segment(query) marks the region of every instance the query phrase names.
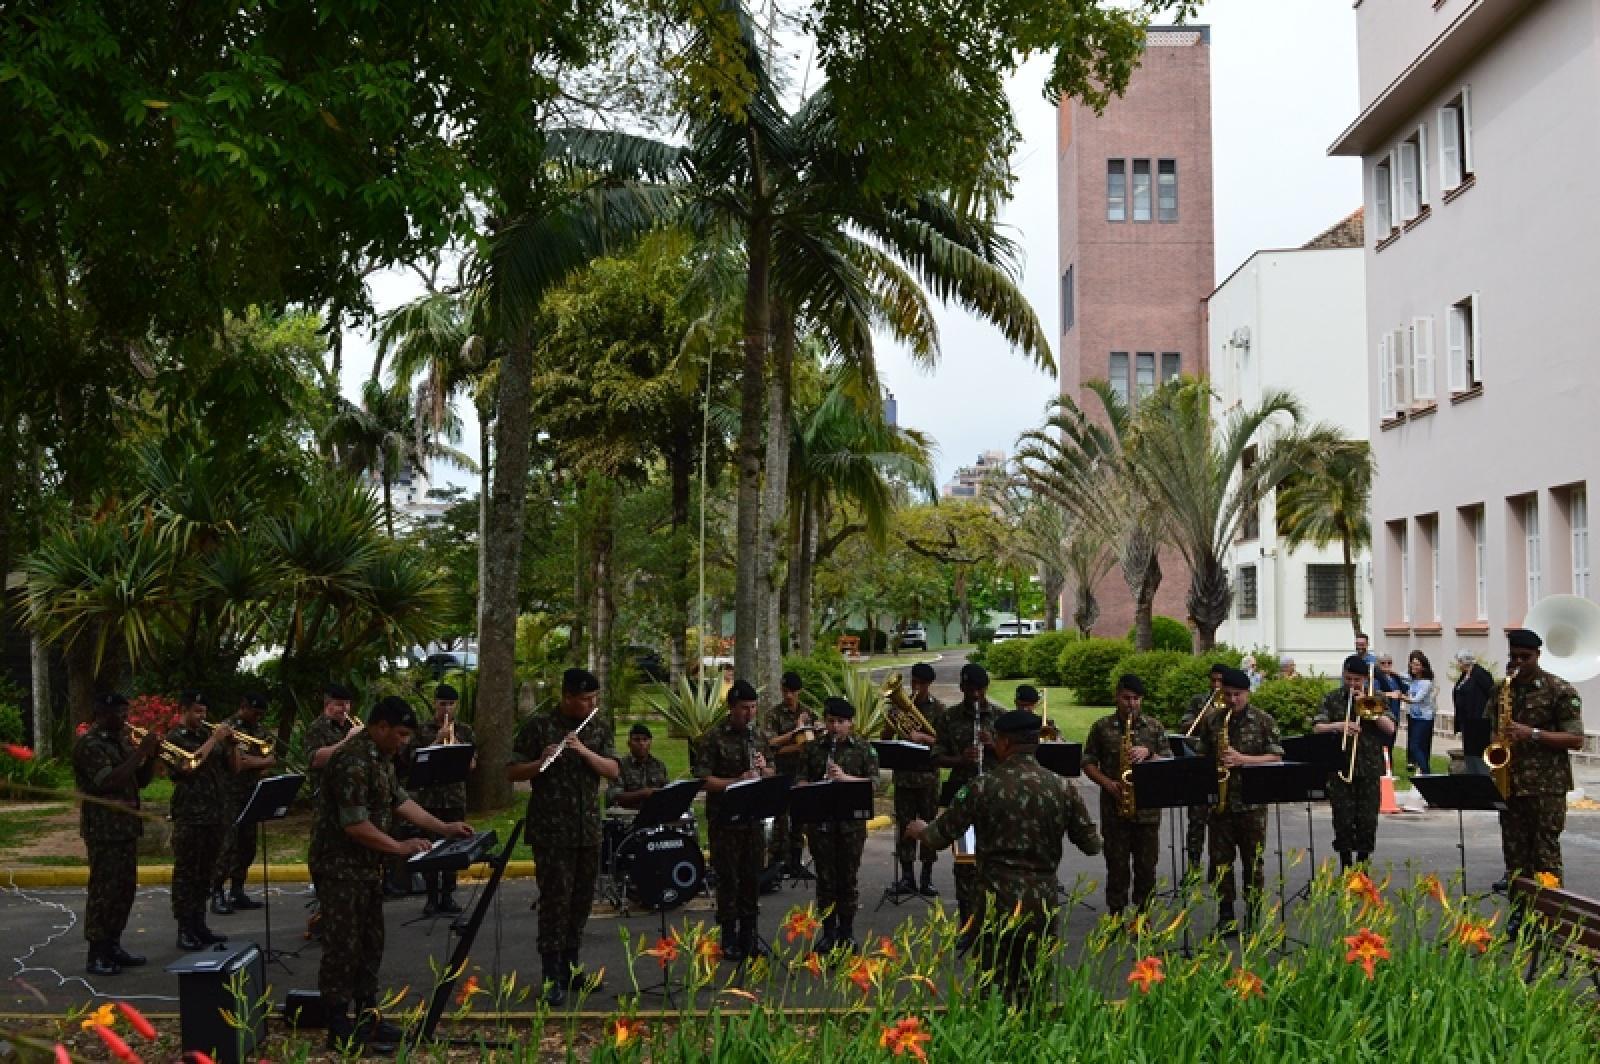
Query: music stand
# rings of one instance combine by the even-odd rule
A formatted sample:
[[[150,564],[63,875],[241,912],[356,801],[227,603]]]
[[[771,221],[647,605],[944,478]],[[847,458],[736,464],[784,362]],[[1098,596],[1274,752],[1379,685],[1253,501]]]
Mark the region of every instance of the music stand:
[[[1308,862],[1313,874],[1303,886],[1291,895],[1289,900],[1309,900],[1317,866],[1312,803],[1327,799],[1327,779],[1345,766],[1341,736],[1336,732],[1319,733],[1313,732],[1303,735],[1286,737],[1282,741],[1285,762],[1294,762],[1316,766],[1322,772],[1321,785],[1308,791],[1305,803],[1308,845]]]
[[[1458,817],[1458,845],[1462,878],[1462,890],[1466,891],[1467,871],[1463,811],[1468,810],[1503,811],[1507,808],[1505,799],[1490,776],[1478,775],[1420,774],[1410,777],[1413,783],[1431,807],[1456,810]]]
[[[690,809],[694,799],[704,787],[704,781],[699,779],[688,779],[671,782],[646,798],[634,819],[633,826],[634,831],[681,821]]]
[[[1181,810],[1196,805],[1213,805],[1217,799],[1217,782],[1214,764],[1211,760],[1194,757],[1178,757],[1166,759],[1151,759],[1132,766],[1136,809],[1166,809]],[[1173,887],[1162,896],[1176,897],[1180,890],[1179,866],[1177,852],[1178,818],[1174,816],[1169,841]],[[1183,940],[1181,951],[1185,957],[1192,956],[1193,951],[1189,936],[1189,920],[1183,922]]]
[[[786,810],[794,778],[788,774],[734,782],[723,790],[713,820],[715,824],[726,827],[758,828],[763,821],[782,815]],[[763,950],[770,951],[770,946],[760,935],[757,928],[755,937]]]
[[[248,830],[254,825],[258,833],[263,879],[263,914],[265,926],[263,956],[266,963],[278,963],[286,971],[293,972],[284,960],[284,956],[298,956],[298,951],[278,951],[271,946],[271,927],[270,868],[265,824],[269,821],[280,819],[287,815],[305,779],[304,775],[290,773],[259,779],[250,797],[234,822],[235,831]]]
[[[903,740],[876,740],[871,743],[878,756],[880,768],[895,771],[936,771],[932,759],[932,749],[927,746]],[[920,900],[926,904],[929,900],[917,890],[898,891],[898,846],[900,842],[897,823],[895,839],[889,849],[891,874],[874,912],[881,910],[883,904],[888,903],[897,907],[909,899]]]
[[[411,789],[460,783],[467,780],[477,748],[471,744],[453,744],[424,747],[414,751],[405,786]]]
[[[1040,765],[1064,777],[1076,778],[1081,776],[1083,744],[1072,742],[1040,742],[1037,747],[1036,759]]]
[[[1165,736],[1174,758],[1189,758],[1198,756],[1198,739],[1183,732],[1169,732]]]
[[[1241,797],[1245,805],[1271,805],[1274,810],[1280,906],[1280,916],[1285,926],[1285,941],[1307,946],[1306,942],[1287,934],[1287,905],[1281,811],[1282,804],[1304,802],[1309,811],[1313,793],[1319,794],[1325,789],[1326,771],[1320,764],[1285,761],[1280,763],[1245,766],[1237,770],[1240,778]]]

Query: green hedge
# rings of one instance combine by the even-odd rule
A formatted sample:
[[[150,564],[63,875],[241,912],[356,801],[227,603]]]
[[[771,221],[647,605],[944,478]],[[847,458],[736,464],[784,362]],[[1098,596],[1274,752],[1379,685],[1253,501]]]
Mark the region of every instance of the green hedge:
[[[1031,675],[1026,666],[1029,639],[1013,639],[990,644],[983,663],[993,679],[1014,679]]]
[[[1075,630],[1043,632],[1027,640],[1026,675],[1033,677],[1043,686],[1063,686],[1060,670],[1061,656],[1066,647],[1081,640],[1081,635]]]
[[[1167,616],[1157,615],[1152,618],[1152,637],[1154,650],[1170,650],[1189,654],[1193,652],[1193,633],[1183,621]],[[1129,629],[1127,639],[1131,644],[1136,641],[1136,626]]]
[[[802,702],[816,709],[820,709],[829,687],[840,687],[844,681],[846,665],[843,655],[836,648],[817,645],[810,656],[792,655],[784,657],[782,663],[784,671],[793,671],[801,677],[804,685],[801,695]]]
[[[1275,718],[1281,736],[1302,734],[1307,732],[1324,696],[1338,684],[1330,679],[1304,677],[1270,679],[1264,681],[1251,697],[1252,704]]]
[[[1188,656],[1165,672],[1148,694],[1144,704],[1145,711],[1155,714],[1169,727],[1176,730],[1190,701],[1196,696],[1209,690],[1209,672],[1212,665],[1219,662],[1230,667],[1237,667],[1241,658],[1238,651],[1228,647],[1219,647],[1201,657]]]
[[[1108,678],[1111,669],[1133,649],[1125,640],[1093,638],[1070,643],[1062,653],[1059,665],[1062,684],[1073,689],[1077,704],[1088,706],[1108,706],[1114,703],[1113,680]]]
[[[1184,665],[1193,660],[1192,656],[1186,653],[1170,650],[1157,650],[1149,652],[1128,654],[1116,662],[1107,675],[1114,692],[1116,682],[1123,674],[1130,673],[1139,676],[1145,685],[1147,700],[1157,691],[1165,676],[1174,669]]]

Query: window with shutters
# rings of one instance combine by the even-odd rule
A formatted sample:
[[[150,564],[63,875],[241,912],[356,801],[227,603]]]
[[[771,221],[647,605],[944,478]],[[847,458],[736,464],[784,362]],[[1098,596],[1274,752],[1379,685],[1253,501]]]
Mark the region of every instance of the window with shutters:
[[[1380,421],[1387,421],[1393,417],[1396,409],[1393,397],[1393,353],[1391,349],[1392,334],[1386,332],[1379,337],[1379,368],[1378,372]]]
[[[1158,221],[1163,222],[1178,222],[1177,162],[1171,159],[1164,159],[1158,161],[1157,188],[1157,197]]]
[[[1129,370],[1129,356],[1127,352],[1111,352],[1109,363],[1110,386],[1113,392],[1118,395],[1125,405],[1131,403],[1131,396]]]
[[[1526,604],[1529,609],[1542,599],[1542,543],[1537,495],[1527,495],[1521,501],[1525,552]]]
[[[1486,621],[1488,616],[1487,578],[1488,552],[1486,530],[1485,509],[1482,504],[1472,508],[1470,524],[1472,530],[1475,588],[1475,620]]]
[[[1239,619],[1252,619],[1258,616],[1258,590],[1256,565],[1239,566],[1238,572],[1237,615]]]
[[[1419,586],[1426,598],[1418,612],[1418,621],[1424,623],[1438,623],[1440,619],[1440,595],[1438,521],[1437,514],[1418,516],[1416,523],[1419,539],[1419,552],[1418,565],[1426,567],[1426,571],[1420,573]]]
[[[1401,221],[1409,221],[1418,217],[1427,201],[1427,169],[1425,128],[1419,127],[1399,145],[1398,153],[1399,167],[1399,213]]]
[[[1394,199],[1393,156],[1386,156],[1373,167],[1373,194],[1375,225],[1374,232],[1380,240],[1389,234],[1396,226],[1393,203]]]
[[[1403,623],[1410,624],[1412,617],[1411,581],[1409,539],[1408,530],[1403,522],[1398,522],[1397,534],[1399,597],[1400,616]]]
[[[1478,330],[1477,293],[1453,304],[1448,310],[1446,335],[1449,387],[1452,394],[1462,394],[1482,384]]]
[[[1412,353],[1412,331],[1410,327],[1402,326],[1390,332],[1390,370],[1392,411],[1397,414],[1404,413],[1411,405]]]
[[[1581,597],[1589,597],[1592,575],[1589,561],[1586,492],[1586,487],[1581,485],[1568,490],[1568,508],[1570,543],[1572,566],[1572,594]]]
[[[1442,192],[1457,188],[1472,175],[1471,132],[1469,97],[1468,90],[1464,87],[1462,92],[1440,108],[1438,113],[1439,141],[1439,184]]]
[[[1306,585],[1307,593],[1306,616],[1311,617],[1335,617],[1348,616],[1350,612],[1348,590],[1349,584],[1343,564],[1307,564],[1306,569]]]
[[[1116,223],[1126,221],[1126,160],[1113,159],[1108,161],[1107,176],[1107,221]]]
[[[1133,170],[1132,201],[1134,222],[1148,222],[1152,220],[1151,160],[1147,159],[1135,159],[1132,164]]]
[[[1432,317],[1420,317],[1413,320],[1410,333],[1411,375],[1411,407],[1416,408],[1430,406],[1435,402],[1434,322]]]

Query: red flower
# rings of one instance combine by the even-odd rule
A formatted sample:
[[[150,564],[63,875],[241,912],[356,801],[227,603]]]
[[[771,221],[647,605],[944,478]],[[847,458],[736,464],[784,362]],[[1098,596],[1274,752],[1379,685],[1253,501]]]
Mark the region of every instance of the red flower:
[[[34,751],[28,747],[16,744],[4,744],[3,748],[5,753],[11,757],[20,761],[29,761],[34,759]]]
[[[1429,873],[1419,878],[1418,883],[1430,897],[1434,899],[1442,908],[1449,910],[1451,906],[1442,883],[1436,874]]]
[[[616,1048],[620,1048],[633,1041],[643,1038],[647,1032],[647,1025],[642,1019],[621,1017],[613,1022],[612,1027],[613,1044]]]
[[[890,1049],[894,1056],[911,1055],[919,1061],[925,1062],[928,1058],[922,1045],[931,1041],[932,1035],[922,1027],[922,1020],[918,1017],[908,1017],[884,1028],[880,1035],[880,1047]]]
[[[884,966],[884,962],[880,959],[861,957],[855,957],[846,973],[848,979],[864,994],[869,992],[875,984]]]
[[[1235,990],[1241,999],[1247,999],[1253,996],[1264,997],[1264,982],[1260,977],[1244,969],[1237,969],[1232,977],[1227,981],[1226,985]]]
[[[55,1064],[72,1064],[72,1059],[70,1054],[66,1048],[58,1042],[54,1048],[54,1058]]]
[[[464,1006],[474,997],[487,992],[480,985],[476,975],[471,975],[464,980],[457,991],[455,997],[457,1005]]]
[[[1346,875],[1345,888],[1346,894],[1361,901],[1364,909],[1383,909],[1385,903],[1379,888],[1366,873],[1354,868]]]
[[[107,1026],[97,1024],[92,1028],[111,1052],[113,1056],[127,1064],[142,1064],[141,1058],[114,1032]]]
[[[797,907],[790,911],[782,926],[782,931],[787,942],[793,942],[797,939],[811,939],[821,927],[821,923],[816,918],[810,907],[803,908]]]
[[[215,1064],[214,1059],[204,1052],[197,1050],[193,1050],[186,1053],[183,1058],[184,1064]],[[262,1064],[268,1064],[268,1062],[263,1061]]]
[[[697,959],[709,968],[713,967],[723,959],[723,949],[717,940],[708,937],[701,939],[696,948]]]
[[[116,1007],[127,1020],[132,1028],[144,1039],[152,1041],[157,1038],[157,1032],[153,1025],[133,1006],[125,1002],[117,1002]]]
[[[893,941],[889,936],[880,936],[878,943],[877,950],[878,954],[883,957],[890,960],[898,959],[898,953]]]
[[[1466,949],[1475,949],[1480,955],[1486,953],[1493,940],[1493,935],[1490,925],[1486,923],[1477,923],[1464,916],[1457,924],[1452,936],[1459,945]]]
[[[1369,981],[1374,978],[1374,972],[1377,961],[1390,959],[1390,954],[1385,937],[1373,933],[1370,929],[1364,928],[1355,936],[1346,936],[1344,940],[1348,948],[1346,959],[1347,963],[1359,963],[1363,968]]]
[[[806,953],[801,966],[803,967],[814,976],[819,977],[823,976],[823,968],[821,960],[818,954],[814,951]]]
[[[680,945],[675,933],[672,937],[659,938],[654,946],[641,951],[641,956],[650,956],[656,958],[663,970],[680,957]]]
[[[1141,959],[1137,962],[1127,978],[1128,985],[1137,985],[1142,993],[1148,994],[1152,985],[1165,981],[1163,967],[1165,962],[1159,957],[1152,956]]]

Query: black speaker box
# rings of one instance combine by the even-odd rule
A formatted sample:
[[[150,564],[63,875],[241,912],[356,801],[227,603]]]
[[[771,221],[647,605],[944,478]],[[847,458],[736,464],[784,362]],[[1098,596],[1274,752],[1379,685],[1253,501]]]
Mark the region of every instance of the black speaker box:
[[[197,1050],[208,1054],[220,1064],[235,1064],[256,1059],[256,1048],[264,1039],[268,1007],[264,957],[259,947],[253,944],[223,944],[211,950],[188,954],[166,968],[167,972],[178,976],[182,1047],[186,1051]]]

